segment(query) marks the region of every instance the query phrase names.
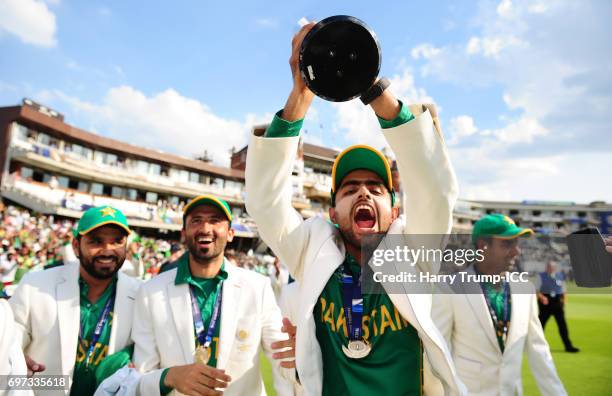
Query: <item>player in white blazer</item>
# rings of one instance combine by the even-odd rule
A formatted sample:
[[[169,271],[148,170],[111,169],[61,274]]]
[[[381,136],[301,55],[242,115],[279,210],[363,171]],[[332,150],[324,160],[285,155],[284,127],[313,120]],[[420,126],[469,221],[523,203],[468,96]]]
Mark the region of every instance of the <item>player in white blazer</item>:
[[[209,195],[193,198],[184,208],[182,237],[188,250],[179,260],[178,267],[159,275],[143,285],[137,297],[133,328],[133,337],[135,342],[134,361],[136,369],[143,373],[138,386],[139,394],[153,396],[172,392],[191,395],[264,395],[265,391],[260,370],[260,349],[272,360],[276,342],[281,342],[281,346],[293,343],[283,343],[288,337],[281,332],[282,317],[268,278],[257,273],[233,266],[223,255],[227,243],[233,239],[234,232],[231,226],[232,215],[227,202]],[[293,362],[281,362],[286,378],[294,375]]]
[[[5,376],[9,375],[12,376],[25,376],[27,373],[27,368],[22,350],[19,343],[15,329],[15,324],[13,314],[10,305],[6,299],[0,298],[0,375]],[[0,389],[0,396],[32,395],[32,390],[9,390],[4,384],[8,385],[8,376],[5,381],[0,381],[2,385]]]
[[[471,395],[488,396],[500,395],[504,396],[523,395],[521,367],[524,353],[528,356],[529,366],[543,396],[562,396],[567,394],[557,374],[552,357],[539,320],[535,289],[532,284],[516,282],[487,283],[464,283],[453,293],[434,294],[432,316],[436,324],[449,343],[458,374]],[[533,230],[520,228],[507,216],[499,214],[490,214],[476,222],[473,229],[472,239],[478,249],[482,249],[484,259],[468,267],[467,274],[497,275],[511,270],[520,252],[518,242],[521,235],[531,234]]]
[[[306,395],[337,394],[418,394],[427,389],[428,379],[421,377],[423,348],[436,374],[442,378],[446,394],[463,394],[464,388],[458,379],[446,344],[430,317],[431,294],[385,294],[369,297],[364,295],[362,320],[369,318],[371,324],[363,326],[363,335],[358,335],[359,324],[349,330],[356,338],[349,341],[344,328],[346,324],[341,294],[345,292],[338,279],[349,265],[354,281],[359,271],[361,237],[374,232],[393,234],[446,234],[451,230],[453,208],[457,194],[457,185],[440,130],[434,124],[431,111],[423,106],[406,107],[387,89],[370,103],[383,129],[383,134],[396,157],[403,188],[406,192],[403,204],[405,216],[398,216],[400,210],[392,204],[393,189],[389,164],[383,155],[371,147],[354,145],[337,156],[332,173],[332,207],[330,217],[338,227],[318,216],[305,220],[292,206],[291,175],[299,141],[299,130],[314,95],[303,82],[298,67],[299,52],[302,40],[313,25],[309,23],[293,38],[290,64],[293,75],[293,88],[283,110],[278,113],[266,131],[256,129],[249,143],[246,171],[246,208],[257,224],[261,237],[287,266],[293,276],[301,285],[298,305],[300,309],[297,321],[296,364],[299,378]],[[371,353],[362,360],[343,355],[346,345],[361,348],[364,343],[371,345]],[[384,336],[388,341],[377,342],[376,338]]]
[[[103,358],[131,344],[131,321],[134,301],[140,282],[135,279],[118,272],[125,259],[127,235],[130,231],[125,216],[118,210],[108,206],[90,208],[84,213],[78,224],[72,244],[80,262],[26,274],[10,300],[18,330],[19,340],[24,352],[29,370],[47,375],[69,375],[71,393],[75,395],[93,394],[96,388],[95,369]],[[68,391],[35,391],[36,394],[64,394]]]

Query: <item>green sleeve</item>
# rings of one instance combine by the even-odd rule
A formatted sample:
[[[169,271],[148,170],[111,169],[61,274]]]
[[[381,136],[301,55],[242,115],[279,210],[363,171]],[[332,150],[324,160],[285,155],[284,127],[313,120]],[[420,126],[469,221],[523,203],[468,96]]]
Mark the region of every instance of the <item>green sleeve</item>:
[[[281,116],[283,110],[281,110],[276,113],[272,122],[266,131],[264,136],[273,138],[298,136],[304,120],[302,119],[294,121],[293,122],[282,119]]]
[[[391,120],[386,120],[382,118],[377,117],[380,124],[381,128],[386,129],[396,127],[403,124],[407,123],[415,118],[413,114],[410,111],[407,106],[405,106],[400,100],[401,108],[399,114],[395,118]]]
[[[166,395],[170,393],[170,392],[174,389],[169,387],[164,384],[164,381],[168,372],[169,368],[165,368],[167,369],[164,369],[160,377],[160,381],[159,386],[160,390],[160,394],[165,396]]]

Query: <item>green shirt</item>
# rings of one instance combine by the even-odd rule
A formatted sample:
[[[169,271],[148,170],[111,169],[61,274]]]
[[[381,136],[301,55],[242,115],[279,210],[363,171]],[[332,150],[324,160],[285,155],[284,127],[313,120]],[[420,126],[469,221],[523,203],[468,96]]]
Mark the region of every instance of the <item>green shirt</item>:
[[[209,327],[216,299],[221,289],[221,285],[223,280],[227,279],[228,275],[225,269],[225,262],[223,263],[219,272],[214,278],[199,278],[192,275],[189,266],[189,253],[187,252],[178,259],[177,273],[175,279],[175,285],[186,284],[193,287],[194,293],[201,313],[205,331]],[[211,350],[211,356],[207,366],[216,367],[218,355],[218,348],[220,329],[221,311],[218,316],[217,325],[214,331],[212,341],[210,346]],[[160,379],[160,391],[163,395],[169,393],[172,389],[164,385],[164,380],[168,370],[165,368]],[[194,326],[194,341],[196,348],[199,344]]]
[[[117,283],[117,278],[116,276],[95,303],[91,303],[88,298],[89,285],[79,276],[80,300],[80,323],[83,333],[83,340],[77,344],[77,351],[73,377],[73,381],[70,394],[75,396],[90,395],[94,393],[96,389],[96,385],[95,370],[102,360],[108,353],[108,348],[110,337],[113,314],[112,309],[102,329],[100,336],[89,358],[89,364],[86,363],[85,358],[88,351],[97,324],[108,300],[115,291]]]
[[[505,306],[504,295],[504,287],[496,288],[491,282],[483,282],[484,295],[490,305],[493,309],[498,320],[503,320],[504,304]],[[499,332],[498,325],[495,321],[496,318],[492,318],[498,343],[501,350],[503,353],[505,346],[503,332]],[[508,309],[508,325],[510,321],[511,309],[511,298],[509,294]]]
[[[303,123],[304,119],[293,121],[288,121],[281,118],[282,110],[279,110],[275,115],[272,122],[265,132],[265,137],[269,137],[273,138],[280,137],[287,137],[298,136]],[[415,118],[414,116],[404,104],[400,100],[401,109],[398,115],[392,120],[388,120],[378,117],[379,123],[382,129],[392,128],[408,122]]]
[[[321,348],[323,364],[323,383],[322,394],[335,396],[376,394],[385,395],[422,395],[423,348],[417,332],[400,314],[386,293],[363,295],[363,309],[362,332],[364,339],[370,343],[372,350],[367,356],[361,359],[350,359],[342,352],[342,346],[348,345],[348,331],[343,306],[341,274],[341,266],[328,281],[316,304],[313,312],[316,328],[316,336]],[[360,266],[351,257],[347,255],[354,278],[358,277],[361,270]]]

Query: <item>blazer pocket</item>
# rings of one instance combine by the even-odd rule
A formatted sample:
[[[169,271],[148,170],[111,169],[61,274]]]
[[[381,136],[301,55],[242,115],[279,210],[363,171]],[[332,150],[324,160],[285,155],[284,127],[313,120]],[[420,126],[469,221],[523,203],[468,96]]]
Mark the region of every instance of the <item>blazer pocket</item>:
[[[475,392],[479,392],[481,388],[481,382],[483,377],[482,368],[483,365],[479,362],[468,358],[465,358],[461,356],[457,356],[455,360],[457,371],[461,379],[468,388],[469,393]]]
[[[232,358],[239,360],[243,360],[252,359],[257,352],[259,345],[261,329],[258,320],[258,315],[251,315],[240,318],[237,322],[233,343],[232,354]]]

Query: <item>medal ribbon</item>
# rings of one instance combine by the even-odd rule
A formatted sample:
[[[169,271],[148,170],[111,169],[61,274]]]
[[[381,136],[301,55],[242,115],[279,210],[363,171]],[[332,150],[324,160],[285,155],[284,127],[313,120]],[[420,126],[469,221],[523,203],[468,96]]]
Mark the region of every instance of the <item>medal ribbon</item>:
[[[492,306],[487,293],[486,289],[481,282],[481,287],[485,295],[485,300],[491,316],[495,323],[497,336],[502,338],[503,343],[505,347],[505,345],[507,338],[509,326],[509,286],[507,282],[504,282],[503,286],[504,288],[504,304],[501,321],[497,316]],[[503,345],[501,348],[503,352]]]
[[[214,307],[210,323],[207,331],[205,333],[204,325],[201,312],[195,296],[194,286],[190,285],[190,296],[192,309],[192,313],[197,337],[199,344],[206,348],[210,346],[217,323],[222,299],[223,281],[221,281],[215,301]]]
[[[111,295],[107,301],[101,314],[96,325],[92,338],[90,345],[85,356],[85,364],[88,368],[90,358],[101,335],[104,326],[110,315],[111,310],[114,305],[115,291],[113,291]],[[84,345],[83,332],[83,323],[81,323],[79,330],[79,342],[85,351]]]
[[[346,260],[343,267],[342,278],[343,304],[345,317],[348,328],[349,338],[351,341],[358,340],[362,340],[362,326],[363,304],[363,298],[361,292],[361,273],[356,283],[350,270],[350,266]]]

